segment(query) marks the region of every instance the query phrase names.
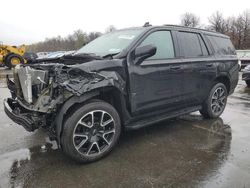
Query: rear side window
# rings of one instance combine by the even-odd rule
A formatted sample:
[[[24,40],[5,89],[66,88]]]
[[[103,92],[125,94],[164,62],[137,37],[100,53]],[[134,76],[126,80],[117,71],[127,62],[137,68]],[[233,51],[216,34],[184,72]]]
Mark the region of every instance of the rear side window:
[[[216,36],[213,36],[207,35],[208,39],[210,40],[212,45],[214,49],[216,54],[223,55],[236,55],[235,49],[232,43],[229,38],[224,38]]]
[[[197,57],[206,56],[208,55],[208,52],[205,44],[203,40],[200,35],[196,33],[184,32],[179,32],[178,35],[178,39],[180,46],[181,56],[183,56],[186,58],[193,58]]]
[[[157,49],[156,54],[148,59],[155,59],[153,60],[160,59],[167,59],[174,58],[175,56],[173,43],[171,33],[170,31],[158,31],[154,32],[148,36],[147,37],[140,45],[140,46],[149,45],[154,45]]]

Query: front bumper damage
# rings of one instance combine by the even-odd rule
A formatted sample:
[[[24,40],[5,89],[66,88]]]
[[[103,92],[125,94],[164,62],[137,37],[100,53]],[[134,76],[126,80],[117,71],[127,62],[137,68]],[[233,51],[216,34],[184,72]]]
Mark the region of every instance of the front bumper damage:
[[[40,93],[35,93],[32,86],[32,102],[27,101],[23,94],[26,88],[22,87],[21,83],[23,80],[16,79],[17,75],[14,71],[14,82],[7,78],[7,85],[10,91],[12,97],[4,100],[4,110],[8,117],[18,124],[24,127],[28,131],[33,131],[41,127],[46,128],[52,136],[56,135],[55,128],[55,120],[59,110],[67,100],[74,96],[78,97],[93,90],[111,86],[115,87],[124,93],[125,83],[118,73],[110,71],[91,72],[76,68],[77,67],[68,67],[60,64],[46,67],[49,68],[51,79],[40,91]],[[42,68],[38,66],[34,66],[34,70]],[[33,74],[32,79],[33,81],[35,79]],[[42,79],[41,84],[45,85]],[[35,89],[38,87],[36,83]]]
[[[19,100],[17,96],[20,95],[17,91],[16,84],[10,80],[7,75],[6,81],[7,79],[7,86],[11,94],[11,98],[4,99],[4,110],[7,116],[11,119],[16,123],[24,127],[27,131],[31,132],[43,125],[46,119],[45,114],[35,111],[30,110],[26,105]]]
[[[7,116],[11,119],[16,123],[23,126],[26,130],[30,132],[36,130],[39,126],[39,125],[38,116],[37,119],[31,116],[32,112],[28,111],[28,110],[23,108],[19,103],[14,100],[10,98],[4,100],[4,110]]]

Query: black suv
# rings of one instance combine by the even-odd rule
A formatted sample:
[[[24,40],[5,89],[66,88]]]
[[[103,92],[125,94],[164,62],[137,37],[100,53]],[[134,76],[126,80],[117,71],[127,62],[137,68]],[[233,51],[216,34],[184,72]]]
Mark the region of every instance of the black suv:
[[[228,95],[233,93],[238,81],[238,62],[235,50],[228,36],[204,30],[168,25],[164,26],[153,26],[133,28],[115,31],[104,35],[84,46],[74,54],[55,59],[43,60],[37,64],[16,66],[14,70],[14,80],[6,79],[12,96],[4,101],[5,112],[13,121],[21,125],[28,131],[33,131],[41,127],[48,131],[50,137],[55,139],[64,152],[77,161],[82,162],[89,162],[97,160],[108,154],[115,146],[122,130],[135,129],[155,123],[166,119],[193,112],[198,110],[206,118],[215,118],[221,115],[225,108]]]

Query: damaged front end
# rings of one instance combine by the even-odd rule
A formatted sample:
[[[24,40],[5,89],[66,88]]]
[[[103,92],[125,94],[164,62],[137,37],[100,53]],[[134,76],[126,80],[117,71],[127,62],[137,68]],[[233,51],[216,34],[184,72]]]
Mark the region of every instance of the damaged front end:
[[[51,102],[52,97],[51,93],[52,89],[51,90],[52,85],[49,82],[49,72],[45,70],[37,70],[32,68],[28,66],[21,66],[17,65],[13,72],[14,81],[10,80],[7,76],[7,85],[9,89],[11,94],[11,98],[6,99],[4,102],[5,111],[8,116],[15,122],[21,125],[28,131],[33,131],[39,127],[46,126],[47,122],[48,116],[52,112],[48,109],[52,108],[52,105],[49,105],[50,100]]]
[[[68,99],[74,96],[79,97],[92,90],[109,86],[113,86],[118,88],[122,91],[124,88],[125,83],[118,73],[111,71],[102,71],[94,72],[73,66],[67,66],[63,64],[39,64],[35,65],[20,65],[16,66],[13,72],[13,81],[7,78],[7,84],[12,96],[11,98],[5,99],[4,104],[6,114],[15,122],[23,126],[28,131],[34,131],[40,127],[44,128],[54,135],[56,135],[55,130],[55,121],[58,111]]]

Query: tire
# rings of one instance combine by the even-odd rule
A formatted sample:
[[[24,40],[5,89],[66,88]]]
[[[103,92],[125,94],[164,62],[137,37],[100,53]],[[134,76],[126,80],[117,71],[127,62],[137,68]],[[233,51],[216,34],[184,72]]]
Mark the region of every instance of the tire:
[[[17,54],[12,54],[8,55],[8,56],[5,60],[5,65],[10,69],[13,67],[15,67],[15,65],[20,64],[24,64],[24,60],[23,57]],[[16,62],[14,65],[13,61],[15,58]]]
[[[216,118],[218,118],[223,112],[226,106],[228,94],[226,86],[222,83],[216,83],[212,88],[208,96],[208,97],[203,104],[201,109],[200,112],[203,116],[203,117],[211,119]]]
[[[94,100],[76,109],[72,114],[72,115],[65,120],[64,125],[63,131],[61,139],[61,145],[64,152],[70,157],[74,160],[81,163],[86,163],[96,161],[104,157],[114,148],[118,141],[121,133],[121,125],[120,118],[118,113],[113,106],[103,101],[98,101]]]
[[[250,87],[250,80],[246,80],[245,82],[246,82],[247,87]]]

